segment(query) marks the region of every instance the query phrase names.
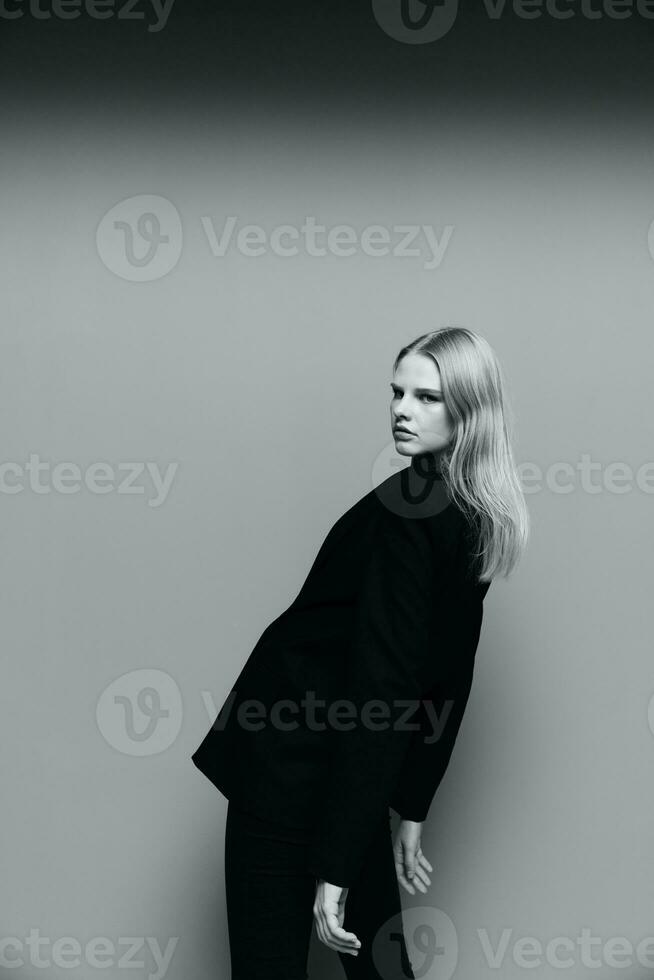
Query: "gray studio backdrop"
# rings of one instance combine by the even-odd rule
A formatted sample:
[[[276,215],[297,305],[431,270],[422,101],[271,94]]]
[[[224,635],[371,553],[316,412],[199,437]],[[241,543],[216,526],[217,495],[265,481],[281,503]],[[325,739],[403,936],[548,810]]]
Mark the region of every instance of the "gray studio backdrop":
[[[441,949],[426,977],[615,976],[640,980],[654,965],[651,818],[654,796],[651,624],[652,425],[646,399],[652,375],[651,143],[616,117],[609,132],[590,121],[488,126],[452,119],[429,133],[396,120],[388,130],[320,129],[299,116],[280,137],[272,124],[223,132],[180,117],[163,126],[98,126],[70,117],[54,142],[47,128],[29,125],[10,146],[3,185],[2,523],[3,671],[0,743],[3,761],[2,976],[196,979],[229,977],[222,852],[226,802],[189,761],[262,629],[293,600],[328,528],[391,466],[388,406],[391,363],[399,346],[427,330],[453,322],[484,334],[502,359],[516,416],[516,455],[528,475],[532,543],[514,577],[489,591],[472,695],[449,771],[432,806],[423,846],[435,870],[429,894],[403,897],[412,959],[425,924]],[[342,975],[337,956],[314,941],[309,965],[316,980]]]

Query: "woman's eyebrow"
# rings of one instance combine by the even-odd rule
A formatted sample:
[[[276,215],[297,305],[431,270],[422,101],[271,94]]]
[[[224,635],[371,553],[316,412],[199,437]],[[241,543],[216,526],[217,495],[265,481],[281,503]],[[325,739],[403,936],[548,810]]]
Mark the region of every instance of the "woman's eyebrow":
[[[433,394],[442,395],[442,391],[440,389],[422,388],[415,388],[414,392],[418,394],[427,393]],[[391,381],[390,386],[393,390],[400,390],[400,386],[397,385]]]

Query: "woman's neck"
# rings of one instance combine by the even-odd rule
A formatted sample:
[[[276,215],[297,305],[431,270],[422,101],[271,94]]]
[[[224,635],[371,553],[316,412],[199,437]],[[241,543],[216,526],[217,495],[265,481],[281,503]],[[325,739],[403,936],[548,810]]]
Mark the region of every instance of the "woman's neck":
[[[414,473],[423,478],[428,480],[443,479],[441,469],[440,454],[436,453],[426,452],[412,456],[410,466]]]

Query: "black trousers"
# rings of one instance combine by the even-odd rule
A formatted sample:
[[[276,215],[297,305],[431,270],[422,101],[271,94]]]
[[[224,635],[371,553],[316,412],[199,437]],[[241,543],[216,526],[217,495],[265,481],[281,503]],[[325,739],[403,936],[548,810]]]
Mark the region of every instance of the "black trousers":
[[[314,923],[313,909],[316,887],[315,877],[305,869],[310,831],[282,827],[237,808],[229,801],[225,834],[225,886],[231,961],[231,980],[306,980],[309,945]],[[337,952],[348,980],[414,980],[401,923],[401,903],[393,856],[390,816],[388,812],[379,826],[373,829],[361,876],[349,889],[345,905],[344,928],[355,933],[362,944],[357,957]]]

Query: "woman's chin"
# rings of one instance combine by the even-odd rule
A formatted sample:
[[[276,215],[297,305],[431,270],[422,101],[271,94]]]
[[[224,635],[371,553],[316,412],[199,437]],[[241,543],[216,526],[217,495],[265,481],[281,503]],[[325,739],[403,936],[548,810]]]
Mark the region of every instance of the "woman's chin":
[[[407,456],[412,456],[416,454],[417,448],[414,446],[409,445],[407,440],[395,440],[395,448],[396,452],[400,455]]]

